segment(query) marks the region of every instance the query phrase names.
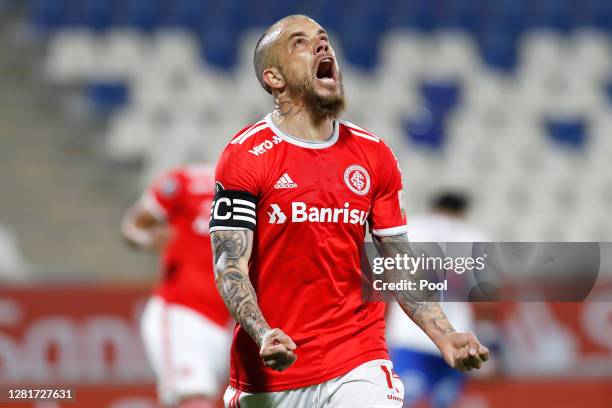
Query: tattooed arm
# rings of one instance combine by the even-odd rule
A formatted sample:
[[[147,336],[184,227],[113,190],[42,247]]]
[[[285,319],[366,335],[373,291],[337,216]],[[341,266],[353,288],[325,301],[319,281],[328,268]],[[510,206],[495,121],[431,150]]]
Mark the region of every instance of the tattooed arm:
[[[432,340],[444,334],[456,332],[446,317],[439,303],[432,301],[436,296],[436,292],[404,290],[398,290],[393,293],[398,303],[404,311]],[[394,257],[399,254],[400,255],[406,254],[412,258],[413,254],[406,235],[393,236],[377,238],[378,249],[384,257]],[[411,280],[418,283],[421,279],[426,279],[425,271],[419,270],[412,274],[407,271],[394,270],[385,272],[384,279],[389,282],[398,282],[404,279]]]
[[[432,291],[395,290],[394,296],[405,313],[426,333],[439,349],[444,359],[450,366],[462,371],[481,367],[483,361],[488,360],[489,352],[477,339],[472,333],[457,333],[443,311],[439,303],[435,301],[437,293]],[[406,254],[410,257],[414,257],[406,234],[393,236],[376,238],[376,244],[381,254],[386,257],[393,257]],[[384,277],[387,282],[398,282],[402,280],[410,280],[416,282],[426,278],[424,270],[418,270],[413,274],[403,270],[386,271]]]
[[[265,365],[275,370],[282,371],[291,366],[297,358],[294,352],[296,346],[290,337],[277,328],[271,329],[264,317],[257,302],[257,296],[249,277],[248,265],[251,254],[253,241],[253,232],[249,230],[227,230],[225,231],[215,231],[211,233],[215,270],[216,285],[228,309],[236,321],[250,336],[260,348],[260,354]]]

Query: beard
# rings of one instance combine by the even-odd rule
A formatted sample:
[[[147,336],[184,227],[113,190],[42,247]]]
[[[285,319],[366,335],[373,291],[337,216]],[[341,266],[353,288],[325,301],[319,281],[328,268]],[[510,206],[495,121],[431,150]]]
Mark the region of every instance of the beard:
[[[290,77],[286,76],[287,80],[287,87],[289,95],[293,98],[304,101],[304,106],[310,111],[316,124],[320,123],[324,120],[329,119],[337,119],[341,112],[345,111],[346,103],[341,74],[338,72],[338,83],[339,91],[335,93],[326,95],[322,95],[318,93],[314,85],[314,80],[306,75],[299,79],[293,80],[289,80]]]

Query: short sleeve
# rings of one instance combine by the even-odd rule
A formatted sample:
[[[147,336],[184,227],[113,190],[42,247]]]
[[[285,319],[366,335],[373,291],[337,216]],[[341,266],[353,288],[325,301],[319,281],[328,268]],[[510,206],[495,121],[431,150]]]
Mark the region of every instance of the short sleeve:
[[[184,188],[183,183],[183,179],[177,171],[173,171],[163,175],[156,180],[148,189],[143,196],[141,200],[144,207],[158,220],[164,220],[170,217],[177,211],[180,204],[180,198]]]
[[[383,237],[406,233],[408,229],[404,206],[401,174],[397,160],[391,150],[385,143],[381,141],[377,166],[378,170],[376,174],[376,188],[369,220],[372,235]]]
[[[248,156],[242,146],[230,144],[222,154],[217,166],[215,174],[215,197],[211,214],[210,231],[225,230],[247,229],[254,230],[256,226],[256,209],[260,186],[260,182],[258,178],[259,172],[254,159]]]

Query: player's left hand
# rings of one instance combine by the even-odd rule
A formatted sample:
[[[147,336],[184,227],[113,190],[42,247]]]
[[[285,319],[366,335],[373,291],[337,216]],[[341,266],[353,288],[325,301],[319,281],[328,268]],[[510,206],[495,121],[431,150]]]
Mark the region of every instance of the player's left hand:
[[[483,362],[489,360],[489,350],[481,344],[473,333],[459,333],[455,332],[443,335],[436,339],[436,344],[440,350],[443,358],[450,366],[460,371],[469,371],[481,368]]]
[[[263,338],[260,350],[260,356],[262,359],[265,366],[277,371],[284,371],[296,362],[297,356],[295,353],[297,347],[293,340],[279,328],[273,328],[266,333]]]

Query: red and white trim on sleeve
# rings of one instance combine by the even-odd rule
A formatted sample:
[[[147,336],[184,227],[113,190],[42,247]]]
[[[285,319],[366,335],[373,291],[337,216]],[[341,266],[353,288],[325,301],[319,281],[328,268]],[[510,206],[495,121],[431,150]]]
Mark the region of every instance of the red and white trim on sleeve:
[[[409,228],[408,225],[402,225],[402,226],[380,229],[372,229],[371,232],[374,235],[380,237],[385,237],[403,234],[407,233]]]

